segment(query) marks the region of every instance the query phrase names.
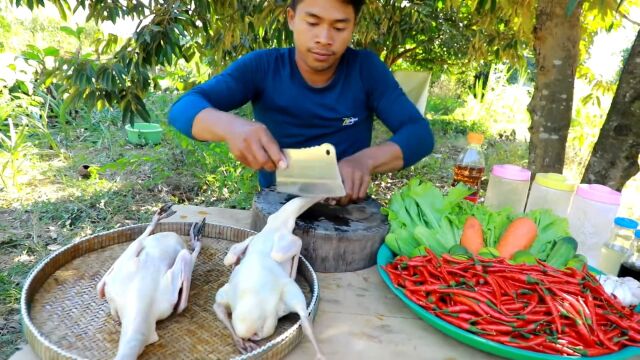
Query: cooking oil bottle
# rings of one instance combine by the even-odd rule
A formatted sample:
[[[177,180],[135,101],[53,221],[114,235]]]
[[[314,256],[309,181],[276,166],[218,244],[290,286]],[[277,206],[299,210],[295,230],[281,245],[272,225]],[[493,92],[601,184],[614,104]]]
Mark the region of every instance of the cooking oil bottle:
[[[484,174],[485,166],[484,154],[481,147],[484,139],[484,135],[477,133],[469,133],[467,136],[468,145],[459,156],[454,167],[452,187],[456,185],[460,182],[464,183],[474,189],[473,193],[465,198],[474,203],[478,202],[481,181]]]

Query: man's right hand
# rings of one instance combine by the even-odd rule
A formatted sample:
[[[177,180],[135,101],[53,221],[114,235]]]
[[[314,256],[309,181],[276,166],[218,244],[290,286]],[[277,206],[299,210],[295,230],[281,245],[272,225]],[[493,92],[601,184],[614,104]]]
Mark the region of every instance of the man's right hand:
[[[286,168],[286,159],[277,142],[264,124],[257,122],[245,120],[238,117],[231,129],[225,137],[227,143],[231,152],[238,161],[255,170],[264,169],[268,171],[274,171],[278,168]]]
[[[244,119],[231,113],[225,112],[212,108],[208,108],[201,111],[195,118],[192,129],[193,137],[199,140],[208,141],[223,141],[227,143],[231,152],[238,161],[255,170],[262,169],[275,172],[276,168],[287,168],[287,161],[278,144],[264,124]]]

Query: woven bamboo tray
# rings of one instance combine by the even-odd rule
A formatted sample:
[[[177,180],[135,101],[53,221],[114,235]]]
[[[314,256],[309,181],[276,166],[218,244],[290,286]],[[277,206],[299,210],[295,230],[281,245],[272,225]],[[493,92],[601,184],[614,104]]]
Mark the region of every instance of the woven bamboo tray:
[[[21,311],[25,336],[37,355],[44,359],[112,359],[116,353],[121,326],[111,317],[107,301],[97,297],[96,286],[103,275],[129,244],[143,232],[147,223],[123,228],[91,236],[62,248],[50,255],[31,271],[23,288],[21,299]],[[280,359],[294,348],[304,336],[297,315],[290,314],[280,319],[275,334],[259,342],[260,348],[252,353],[243,355],[238,352],[228,331],[215,315],[212,308],[216,291],[228,281],[230,269],[224,266],[222,260],[230,246],[256,233],[249,230],[214,224],[206,224],[201,240],[203,245],[194,269],[188,307],[182,314],[172,316],[157,323],[159,341],[146,347],[138,359]],[[318,308],[319,288],[315,273],[307,261],[301,257],[297,280],[307,299],[310,321],[314,319]],[[164,223],[160,222],[154,232],[171,231],[183,236],[187,241],[191,223]]]

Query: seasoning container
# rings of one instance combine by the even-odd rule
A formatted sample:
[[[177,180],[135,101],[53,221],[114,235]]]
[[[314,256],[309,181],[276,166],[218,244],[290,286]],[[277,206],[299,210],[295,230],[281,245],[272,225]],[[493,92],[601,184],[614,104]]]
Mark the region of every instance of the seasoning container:
[[[454,166],[452,186],[454,186],[461,182],[463,182],[474,190],[473,193],[466,197],[465,199],[473,203],[477,203],[481,186],[481,181],[484,174],[485,167],[484,154],[481,146],[485,137],[478,133],[469,133],[467,136],[467,147],[460,153]]]
[[[567,178],[561,174],[553,173],[537,173],[529,194],[525,211],[541,208],[547,208],[551,210],[557,215],[563,217],[567,217],[572,200],[576,190],[577,184],[569,182]]]
[[[494,165],[491,172],[484,203],[490,210],[499,210],[506,207],[510,207],[514,213],[523,212],[527,198],[530,182],[531,172],[527,169],[515,165],[505,164]]]
[[[631,277],[639,281],[640,281],[640,229],[635,231],[634,238],[629,255],[625,259],[622,264],[619,272],[617,277]]]
[[[632,219],[623,217],[615,217],[614,224],[609,239],[602,247],[600,257],[597,268],[609,275],[617,276],[620,270],[621,265],[625,258],[631,254],[632,250],[631,248],[634,240],[634,234],[638,226],[638,222]]]
[[[606,186],[597,184],[583,184],[578,186],[568,214],[569,229],[572,235],[578,241],[578,252],[584,254],[588,259],[588,264],[597,266],[600,256],[601,247],[606,243],[613,226],[613,222],[618,210],[621,196],[620,192],[614,190]]]

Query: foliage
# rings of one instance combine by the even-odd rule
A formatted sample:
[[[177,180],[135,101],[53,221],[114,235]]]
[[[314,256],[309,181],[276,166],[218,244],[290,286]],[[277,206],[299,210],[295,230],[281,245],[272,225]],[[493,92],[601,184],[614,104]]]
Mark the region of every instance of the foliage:
[[[20,183],[21,169],[28,160],[29,156],[37,151],[37,145],[38,141],[44,141],[53,152],[62,155],[56,140],[52,136],[48,129],[47,110],[50,106],[39,96],[29,96],[19,92],[12,92],[3,86],[0,90],[0,181],[3,188],[20,190]]]
[[[487,126],[492,134],[512,134],[519,139],[528,139],[528,128],[530,121],[526,107],[531,95],[531,89],[521,83],[509,84],[510,70],[504,65],[494,66],[490,73],[486,89],[477,81],[473,93],[467,94],[465,106],[458,108],[450,117],[464,119],[468,121],[476,121]]]
[[[194,85],[194,80],[208,77],[210,71],[216,72],[243,54],[255,49],[292,45],[292,36],[286,24],[286,8],[288,0],[240,0],[230,1],[208,0],[147,2],[142,0],[136,0],[124,3],[99,0],[81,0],[72,8],[66,0],[51,0],[63,19],[80,9],[87,10],[87,21],[98,23],[123,19],[140,20],[131,38],[119,40],[114,34],[104,35],[97,32],[90,37],[90,49],[80,46],[74,51],[60,50],[55,59],[56,63],[45,76],[44,85],[54,82],[63,85],[58,93],[68,93],[64,106],[65,110],[80,104],[86,105],[90,111],[94,106],[99,110],[105,107],[120,108],[124,122],[133,122],[135,116],[149,122],[149,114],[142,98],[151,89],[160,89],[160,82],[168,76],[180,76],[179,88],[186,89]],[[464,6],[459,10],[445,8],[442,1],[379,0],[370,2],[363,10],[353,44],[357,47],[367,47],[381,54],[388,64],[401,68],[433,69],[466,62],[466,50],[472,30],[466,25],[470,12]],[[25,5],[33,10],[44,5],[44,1],[9,0],[17,6]],[[73,29],[65,28],[64,32],[79,40],[83,37],[82,28]]]
[[[473,31],[467,24],[471,15],[469,9],[463,6],[459,9],[446,9],[443,1],[416,1],[381,0],[368,2],[363,11],[354,38],[354,46],[369,49],[381,55],[386,65],[398,69],[434,70],[468,63],[466,50],[469,45]]]

